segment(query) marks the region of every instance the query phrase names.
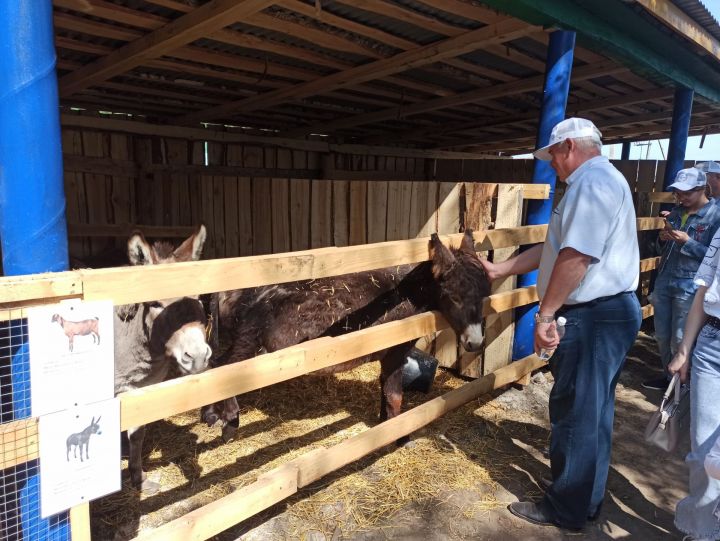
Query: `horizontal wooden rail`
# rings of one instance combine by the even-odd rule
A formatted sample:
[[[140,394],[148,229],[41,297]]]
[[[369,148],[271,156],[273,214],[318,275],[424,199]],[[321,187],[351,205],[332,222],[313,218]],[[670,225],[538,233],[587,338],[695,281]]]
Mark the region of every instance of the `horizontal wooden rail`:
[[[153,238],[186,238],[196,231],[198,227],[188,226],[157,226],[139,225],[127,223],[123,224],[96,225],[86,224],[68,224],[68,237],[110,237],[129,238],[132,233],[138,230],[142,232],[146,237]]]
[[[195,541],[205,540],[294,494],[300,488],[305,487],[328,474],[429,424],[443,415],[489,392],[519,380],[532,371],[543,366],[545,362],[532,355],[442,395],[331,447],[315,449],[259,477],[256,482],[140,536],[136,539],[146,541],[156,541],[181,539]]]
[[[671,192],[651,192],[647,193],[649,202],[658,203],[671,203],[676,204],[677,202],[675,195]]]
[[[428,259],[428,238],[414,239],[344,247],[330,247],[279,254],[221,259],[174,264],[102,269],[84,269],[64,272],[0,278],[0,308],[7,304],[38,301],[49,303],[64,297],[77,297],[86,300],[110,299],[116,305],[189,295],[199,294],[307,279],[319,278],[370,270],[408,263],[417,263]],[[475,232],[476,248],[481,251],[543,242],[546,230],[545,224]],[[444,242],[459,245],[462,234],[442,235]]]
[[[408,318],[364,329],[336,337],[324,337],[308,341],[296,346],[210,370],[204,373],[179,378],[120,394],[122,430],[161,419],[236,395],[248,392],[284,381],[330,366],[379,351],[388,347],[429,335],[448,326],[444,319],[437,312],[428,312]]]
[[[31,418],[0,424],[0,470],[21,464],[34,459],[38,458],[38,424],[36,418]]]
[[[660,257],[654,257],[652,258],[642,259],[640,262],[640,273],[650,271],[656,269],[660,261]]]
[[[85,300],[110,299],[115,305],[236,289],[371,270],[395,265],[420,262],[428,259],[428,238],[414,239],[344,247],[331,247],[279,254],[221,259],[164,265],[99,269],[84,269],[66,272],[7,277],[0,277],[0,309],[24,303],[51,303],[63,298],[81,298]],[[483,251],[544,242],[547,225],[536,225],[475,232],[476,249]],[[638,230],[651,230],[663,228],[662,218],[645,217],[637,219]],[[459,244],[463,234],[442,235],[445,243]]]

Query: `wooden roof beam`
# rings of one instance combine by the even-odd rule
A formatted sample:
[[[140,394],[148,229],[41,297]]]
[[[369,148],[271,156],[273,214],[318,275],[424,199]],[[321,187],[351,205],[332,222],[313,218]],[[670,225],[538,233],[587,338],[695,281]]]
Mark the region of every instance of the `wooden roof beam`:
[[[284,135],[294,137],[316,132],[329,133],[334,130],[396,118],[398,115],[407,116],[472,102],[476,102],[541,89],[544,79],[544,75],[537,75],[529,78],[461,93],[454,96],[439,98],[400,108],[396,107],[386,109],[372,113],[339,119],[333,122],[326,123],[291,131]],[[589,78],[625,71],[625,68],[608,60],[597,64],[573,69],[572,82]]]
[[[594,120],[595,124],[603,131],[603,140],[616,135],[618,129],[628,129],[622,127],[634,124],[651,123],[669,121],[672,117],[672,110],[668,110],[654,113],[632,116],[623,115],[601,120]],[[536,131],[512,135],[508,134],[493,137],[485,137],[472,140],[464,139],[463,143],[451,145],[445,144],[434,149],[464,148],[470,146],[481,146],[489,150],[493,150],[498,148],[496,144],[501,145],[505,142],[510,142],[514,143],[519,141],[530,140],[534,141],[536,137]],[[696,126],[704,120],[698,120],[695,115],[711,112],[711,108],[704,106],[696,106],[693,115],[692,126]],[[630,127],[630,134],[634,129],[647,130],[647,127],[642,128]],[[613,132],[613,128],[618,128],[614,131]],[[608,133],[604,133],[607,129]]]
[[[641,5],[656,18],[677,32],[683,35],[703,49],[717,61],[720,60],[720,42],[708,32],[703,27],[668,0],[634,0]]]
[[[245,111],[263,109],[282,102],[355,85],[425,65],[481,48],[487,43],[501,43],[537,30],[537,28],[512,18],[505,18],[501,22],[464,33],[458,36],[406,51],[392,57],[365,64],[297,85],[269,92],[255,97],[233,102],[182,117],[181,122],[191,124],[207,121],[225,116],[237,110]]]
[[[463,159],[484,159],[488,158],[469,153],[427,150],[423,149],[346,144],[336,144],[320,141],[302,140],[262,136],[254,136],[238,133],[199,128],[191,128],[175,125],[161,125],[142,122],[68,114],[61,114],[61,126],[68,128],[76,128],[146,135],[202,141],[215,141],[227,143],[246,143],[273,146],[308,151],[345,153],[363,155],[375,155],[420,158]]]
[[[126,45],[105,57],[61,78],[58,83],[60,95],[66,97],[119,74],[124,73],[150,59],[157,58],[263,9],[273,4],[275,0],[213,0],[191,12],[152,32]]]
[[[510,124],[538,120],[538,111],[528,113],[511,115],[487,122],[482,122],[478,120],[473,120],[421,129],[410,130],[394,134],[395,139],[406,141],[419,139],[433,135],[449,134],[469,130],[494,126],[504,126]],[[640,92],[629,95],[619,96],[598,100],[591,100],[570,104],[566,108],[567,116],[577,116],[582,113],[608,108],[645,102],[651,100],[672,98],[674,90],[667,88],[659,88],[644,92]],[[376,144],[379,142],[373,138],[367,138],[360,142],[366,144]]]

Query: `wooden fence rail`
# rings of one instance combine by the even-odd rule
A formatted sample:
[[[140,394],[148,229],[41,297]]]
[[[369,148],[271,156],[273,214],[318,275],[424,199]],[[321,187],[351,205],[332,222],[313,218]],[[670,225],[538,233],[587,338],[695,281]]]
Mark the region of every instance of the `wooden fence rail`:
[[[370,270],[405,263],[416,263],[428,259],[428,238],[340,248],[323,248],[292,253],[152,266],[72,271],[29,276],[0,278],[0,309],[18,317],[17,307],[35,303],[50,303],[65,298],[110,299],[117,305],[177,296],[178,292],[197,294]],[[439,314],[430,312],[333,338],[325,337],[290,348],[192,376],[187,376],[142,389],[120,394],[122,429],[168,417],[216,401],[292,378],[446,328],[447,324]],[[289,496],[298,489],[361,456],[419,428],[448,411],[483,393],[516,380],[544,363],[533,357],[496,370],[480,379],[390,420],[330,449],[313,452],[261,477],[257,482],[228,497],[234,502],[240,501],[243,511],[228,510],[223,499],[157,529],[151,536],[156,539],[205,539]],[[476,249],[481,252],[543,242],[547,226],[522,226],[510,228],[475,232]],[[36,456],[37,436],[35,419],[0,425],[3,446],[11,441],[15,451],[2,454],[3,468],[22,463]],[[482,310],[486,317],[537,301],[535,287],[498,292],[487,298]],[[89,527],[87,505],[72,510],[78,536],[85,536]],[[660,229],[663,223],[661,218],[638,218],[638,230]],[[657,265],[657,258],[641,261],[641,271],[649,271]],[[462,234],[441,236],[446,243],[459,244]],[[323,464],[315,463],[321,454]]]

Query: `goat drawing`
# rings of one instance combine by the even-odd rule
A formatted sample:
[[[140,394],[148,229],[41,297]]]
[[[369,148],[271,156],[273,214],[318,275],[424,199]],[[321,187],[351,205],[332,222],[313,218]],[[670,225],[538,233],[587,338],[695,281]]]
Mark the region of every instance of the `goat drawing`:
[[[94,343],[100,344],[99,325],[99,321],[97,317],[90,319],[79,321],[70,321],[63,318],[63,317],[56,313],[52,317],[51,322],[58,322],[62,328],[64,333],[68,338],[69,342],[69,352],[73,351],[74,336],[82,336],[91,335]]]
[[[80,450],[80,459],[83,463],[83,446],[85,450],[85,458],[89,459],[88,451],[90,435],[95,434],[101,434],[99,423],[101,416],[96,421],[93,416],[90,424],[80,432],[71,434],[66,441],[66,459],[69,463],[69,455],[71,450],[74,446],[74,458],[77,458],[78,447]]]

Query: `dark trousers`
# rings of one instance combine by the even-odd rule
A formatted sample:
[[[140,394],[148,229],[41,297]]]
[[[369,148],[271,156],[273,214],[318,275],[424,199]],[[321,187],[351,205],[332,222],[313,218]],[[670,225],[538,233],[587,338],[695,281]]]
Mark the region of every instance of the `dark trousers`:
[[[555,380],[549,401],[551,428],[550,456],[553,484],[546,492],[544,501],[561,525],[573,528],[583,527],[587,518],[598,512],[603,501],[609,466],[613,428],[615,388],[628,351],[635,341],[642,319],[639,303],[633,291],[558,311],[567,319],[564,336],[550,361],[550,368]]]

